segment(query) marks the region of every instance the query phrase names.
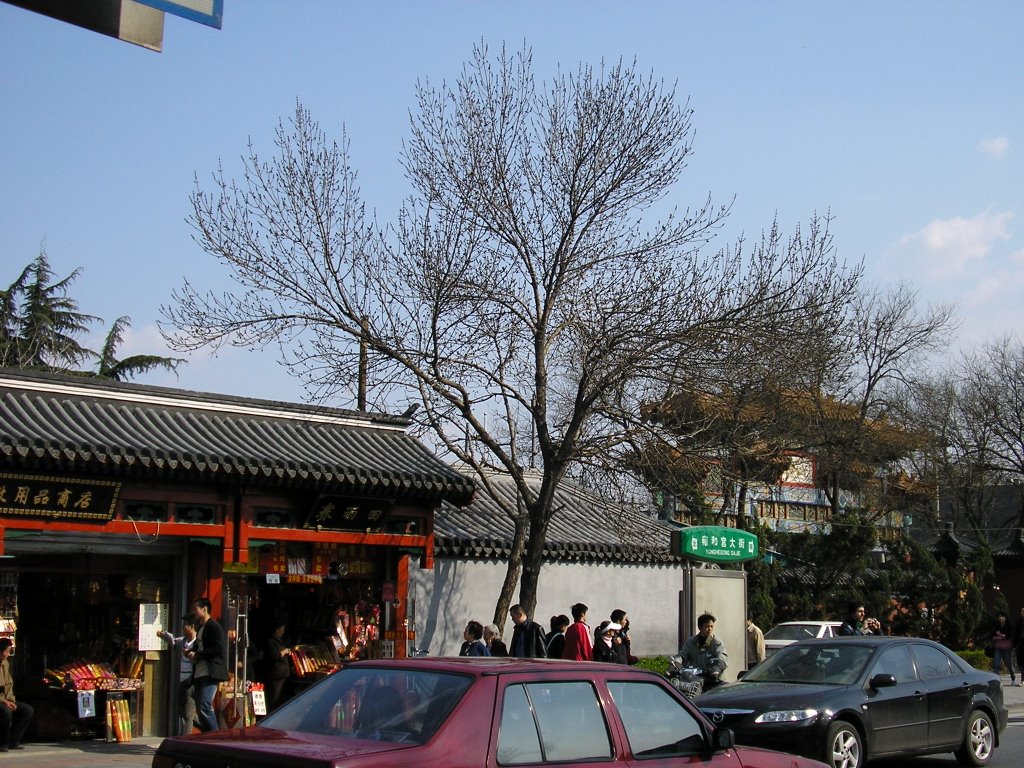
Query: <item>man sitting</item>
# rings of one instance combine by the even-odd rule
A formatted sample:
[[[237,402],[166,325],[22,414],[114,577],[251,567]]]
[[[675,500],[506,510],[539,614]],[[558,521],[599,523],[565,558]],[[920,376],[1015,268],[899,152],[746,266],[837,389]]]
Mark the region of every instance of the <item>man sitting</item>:
[[[33,707],[15,700],[13,676],[10,669],[9,658],[14,650],[14,642],[10,637],[0,638],[0,752],[6,752],[10,749],[22,750],[21,739],[34,714]]]

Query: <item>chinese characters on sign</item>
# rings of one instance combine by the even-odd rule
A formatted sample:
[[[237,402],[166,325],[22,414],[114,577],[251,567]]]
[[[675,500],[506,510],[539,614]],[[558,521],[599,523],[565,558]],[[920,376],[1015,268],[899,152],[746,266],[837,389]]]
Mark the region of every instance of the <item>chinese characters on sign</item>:
[[[58,520],[81,520],[108,521],[112,520],[120,486],[119,482],[0,473],[0,513],[30,517],[43,517]]]
[[[339,572],[334,578],[341,576],[358,577],[366,577],[375,575],[377,566],[374,560],[369,556],[365,545],[345,545],[322,543],[291,543],[280,542],[260,549],[258,572],[265,574],[276,574],[296,576],[307,575],[314,578],[318,581],[331,576],[331,563],[338,564]],[[300,559],[303,564],[301,568],[295,567]]]
[[[739,562],[756,558],[759,550],[757,535],[749,532],[726,527],[710,526],[696,526],[676,532],[678,543],[674,549],[676,554],[693,559],[714,562]]]
[[[323,495],[317,499],[303,527],[307,529],[349,531],[357,530],[368,532],[380,531],[391,510],[392,503],[388,501],[355,499],[338,496]]]

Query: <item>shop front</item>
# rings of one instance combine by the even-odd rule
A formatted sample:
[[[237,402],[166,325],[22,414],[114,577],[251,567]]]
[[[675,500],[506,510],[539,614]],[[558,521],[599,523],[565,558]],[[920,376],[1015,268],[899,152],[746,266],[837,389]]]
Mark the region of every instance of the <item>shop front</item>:
[[[174,732],[179,707],[176,656],[156,633],[163,628],[180,635],[181,620],[197,596],[210,598],[215,616],[228,630],[230,678],[219,698],[226,726],[246,722],[252,704],[246,693],[267,667],[262,651],[276,623],[285,622],[291,649],[288,691],[292,693],[355,658],[405,655],[415,641],[416,613],[408,598],[410,570],[432,566],[434,509],[444,500],[456,504],[469,500],[473,484],[440,462],[407,433],[408,421],[398,417],[0,370],[0,633],[15,637],[17,652],[12,659],[17,695],[37,709],[28,738],[159,736]]]

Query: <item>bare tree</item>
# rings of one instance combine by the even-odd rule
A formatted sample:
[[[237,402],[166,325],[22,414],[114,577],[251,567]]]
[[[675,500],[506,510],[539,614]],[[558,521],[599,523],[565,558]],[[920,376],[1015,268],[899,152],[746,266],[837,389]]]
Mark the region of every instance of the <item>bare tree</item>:
[[[1002,472],[1019,480],[1024,478],[1024,345],[1019,338],[1009,335],[988,342],[977,351],[964,357],[961,371],[965,384],[962,401],[965,414],[974,423],[984,426],[989,439],[986,444],[987,463]]]
[[[228,181],[218,172],[214,191],[192,195],[197,243],[229,269],[239,289],[216,296],[187,283],[164,310],[172,343],[181,350],[225,342],[245,346],[280,342],[317,397],[351,393],[363,359],[377,405],[412,396],[422,406],[417,416],[450,455],[472,469],[486,490],[495,469],[508,474],[518,487],[517,502],[505,509],[515,524],[515,542],[494,619],[502,624],[518,581],[521,601],[532,612],[555,489],[574,463],[615,450],[645,401],[664,394],[680,370],[711,369],[726,338],[796,332],[805,318],[839,311],[859,276],[836,259],[825,221],[814,219],[807,233],[784,236],[777,227],[748,255],[742,246],[709,254],[706,247],[728,210],[706,199],[700,206],[648,221],[651,208],[674,191],[692,148],[691,111],[677,103],[674,89],[624,64],[585,66],[542,83],[535,78],[529,51],[492,55],[480,45],[454,84],[417,85],[418,102],[401,158],[412,191],[393,227],[381,228],[366,217],[344,143],[331,143],[300,104],[290,125],[279,125],[276,157],[264,163],[251,145],[241,181]]]
[[[904,407],[908,420],[919,434],[928,436],[928,442],[913,457],[917,473],[935,487],[931,509],[921,511],[934,526],[938,524],[942,500],[947,505],[944,512],[957,529],[975,531],[981,541],[990,541],[996,507],[996,489],[1014,474],[1012,469],[997,463],[995,431],[971,384],[965,376],[962,359],[959,364],[937,374],[913,388]]]
[[[915,438],[894,419],[893,409],[904,399],[907,389],[923,378],[933,355],[946,349],[957,324],[953,305],[919,306],[917,291],[903,283],[891,288],[863,287],[854,297],[840,332],[821,347],[820,366],[808,365],[800,369],[806,377],[802,390],[807,394],[805,411],[797,428],[802,448],[816,456],[822,486],[833,505],[833,514],[839,510],[840,489],[863,491],[888,470],[897,470],[898,463],[918,447]]]

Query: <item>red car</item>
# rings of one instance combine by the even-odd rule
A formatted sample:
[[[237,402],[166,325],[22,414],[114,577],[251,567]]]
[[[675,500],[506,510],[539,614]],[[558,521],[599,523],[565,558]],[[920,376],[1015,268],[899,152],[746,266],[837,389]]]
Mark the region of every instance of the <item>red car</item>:
[[[698,765],[702,768],[824,768],[814,760],[756,748],[735,746],[732,731],[715,727],[661,676],[635,668],[597,663],[469,657],[356,662],[313,686],[252,727],[164,739],[153,758],[152,768],[235,768],[287,766],[291,768],[394,768],[439,768],[571,764],[578,767],[621,765],[669,766]]]

